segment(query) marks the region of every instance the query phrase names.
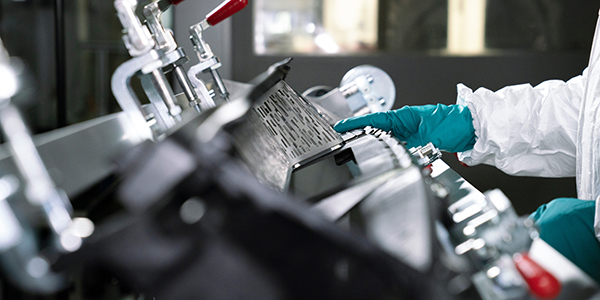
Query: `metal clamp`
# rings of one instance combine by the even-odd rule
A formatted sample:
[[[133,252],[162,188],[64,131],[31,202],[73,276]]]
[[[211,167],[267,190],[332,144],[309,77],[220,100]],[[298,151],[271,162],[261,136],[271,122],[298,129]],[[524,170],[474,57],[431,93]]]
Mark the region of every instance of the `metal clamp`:
[[[133,127],[141,139],[154,140],[165,128],[155,128],[154,132],[150,127],[159,121],[164,126],[164,120],[160,117],[164,114],[156,115],[147,113],[143,110],[140,102],[129,84],[133,76],[138,72],[147,73],[151,72],[163,63],[159,60],[161,56],[158,51],[150,50],[146,55],[133,58],[120,65],[113,74],[111,81],[112,91],[117,101],[132,123]],[[163,111],[167,109],[165,104],[155,103],[155,107]]]
[[[123,40],[131,56],[135,57],[146,53],[155,46],[155,44],[151,34],[147,27],[140,22],[135,13],[137,6],[137,0],[115,0],[114,5],[125,31],[124,33]]]
[[[198,57],[200,63],[192,67],[188,73],[189,78],[196,83],[196,87],[204,83],[196,77],[197,75],[204,72],[209,72],[218,88],[222,99],[229,102],[229,94],[218,71],[221,64],[217,56],[215,56],[210,47],[204,40],[202,35],[203,31],[229,17],[245,7],[249,1],[245,0],[227,0],[212,11],[200,22],[190,27],[190,38],[194,46],[194,50]]]
[[[156,43],[155,50],[162,50],[165,54],[162,67],[163,71],[167,72],[172,69],[189,102],[190,106],[195,108],[200,112],[199,102],[202,102],[192,85],[182,65],[188,61],[188,59],[183,49],[179,47],[174,38],[172,31],[165,29],[160,20],[163,11],[169,8],[170,4],[160,8],[161,1],[156,1],[144,6],[143,10],[144,16]],[[171,110],[171,104],[174,103],[175,96],[171,94],[159,93],[151,95],[165,97],[164,100]],[[161,85],[155,87],[160,90],[164,85],[164,81]],[[153,76],[155,81],[158,76]],[[148,83],[152,80],[146,80]],[[150,88],[151,84],[146,86]]]

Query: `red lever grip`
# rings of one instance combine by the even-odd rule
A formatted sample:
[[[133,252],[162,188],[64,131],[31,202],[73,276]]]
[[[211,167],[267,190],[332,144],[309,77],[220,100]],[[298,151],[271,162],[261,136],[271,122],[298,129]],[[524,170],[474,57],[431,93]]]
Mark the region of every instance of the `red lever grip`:
[[[515,265],[520,274],[521,274],[528,285],[532,294],[541,299],[554,299],[561,293],[561,283],[551,274],[535,262],[526,254],[521,254],[519,255],[515,255],[514,259]]]
[[[169,2],[173,5],[177,5],[186,0],[169,0]]]
[[[242,9],[248,4],[248,0],[226,0],[220,5],[207,15],[206,17],[207,23],[213,26],[236,13]]]

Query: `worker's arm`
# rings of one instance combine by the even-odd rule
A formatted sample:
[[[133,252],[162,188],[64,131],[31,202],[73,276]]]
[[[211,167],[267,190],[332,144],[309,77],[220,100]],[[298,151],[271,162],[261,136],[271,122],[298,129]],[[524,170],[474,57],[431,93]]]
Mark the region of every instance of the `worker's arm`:
[[[583,75],[575,77],[568,81],[552,80],[546,81],[534,87],[528,84],[509,86],[495,92],[482,88],[475,91],[461,84],[458,85],[458,104],[467,105],[472,114],[475,133],[477,140],[472,150],[459,153],[459,159],[470,166],[482,163],[492,165],[511,175],[555,177],[575,176],[576,160],[576,146],[579,110],[583,95],[586,70]]]

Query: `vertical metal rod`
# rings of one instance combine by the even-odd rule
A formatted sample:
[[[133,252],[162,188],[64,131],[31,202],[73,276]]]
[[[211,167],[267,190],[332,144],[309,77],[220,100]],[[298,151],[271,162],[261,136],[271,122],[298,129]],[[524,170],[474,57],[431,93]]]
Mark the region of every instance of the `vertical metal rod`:
[[[66,42],[65,37],[64,1],[64,0],[55,0],[55,35],[56,75],[57,105],[56,109],[57,117],[57,127],[63,127],[67,125],[66,86],[66,59],[65,46]]]
[[[170,85],[169,86],[168,81],[165,76],[160,69],[156,69],[150,73],[150,77],[155,88],[157,93],[164,102],[168,109],[169,113],[172,117],[177,117],[181,114],[181,109],[174,101],[175,97]]]
[[[174,73],[179,83],[182,88],[184,93],[188,99],[190,106],[195,108],[200,113],[200,109],[199,104],[200,100],[198,96],[183,67],[181,66],[176,66],[174,69]]]
[[[219,89],[221,98],[225,100],[227,102],[229,102],[229,93],[226,88],[217,70],[211,68],[209,70],[212,76],[214,81],[217,85],[218,89]]]
[[[198,99],[198,97],[190,82],[184,69],[182,66],[176,66],[173,71],[177,80],[182,88],[184,93],[188,99],[188,101],[193,101]]]

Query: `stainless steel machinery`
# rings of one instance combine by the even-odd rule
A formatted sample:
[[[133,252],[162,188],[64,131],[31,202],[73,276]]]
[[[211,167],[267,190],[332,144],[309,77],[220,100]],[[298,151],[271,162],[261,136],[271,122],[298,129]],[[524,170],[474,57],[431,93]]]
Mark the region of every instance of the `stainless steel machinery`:
[[[322,124],[326,118],[307,131],[298,120],[308,120],[303,114],[317,112],[320,106],[298,105],[307,102],[282,82],[278,82],[253,107],[260,120],[247,123],[237,145],[253,174],[278,189],[292,193],[301,202],[309,205],[311,210],[348,229],[361,231],[366,238],[403,263],[426,274],[440,285],[442,292],[457,298],[469,298],[470,289],[476,290],[479,298],[487,299],[567,299],[592,297],[598,290],[597,284],[581,271],[563,277],[559,270],[577,268],[564,259],[555,259],[559,254],[540,240],[531,220],[517,215],[508,199],[498,189],[482,194],[439,159],[442,154],[431,144],[409,150],[389,133],[370,127],[345,133],[338,138],[330,133],[330,128]],[[270,153],[260,157],[267,145],[275,153],[283,153],[283,160],[268,160],[277,156]],[[248,145],[256,141],[266,145],[261,147]],[[269,141],[264,135],[275,139]]]
[[[10,99],[17,89],[18,77],[3,46],[0,51],[0,111],[0,120],[6,141],[0,153],[0,272],[14,286],[34,294],[52,295],[68,289],[76,298],[97,299],[124,298],[149,299],[599,299],[597,284],[539,238],[531,221],[516,214],[509,200],[498,190],[481,193],[440,160],[441,153],[431,143],[411,150],[387,132],[369,127],[339,134],[330,125],[349,116],[390,109],[396,96],[392,80],[383,70],[365,64],[347,72],[338,88],[315,87],[302,95],[284,81],[290,70],[290,59],[277,63],[249,83],[225,81],[218,75],[219,60],[202,38],[203,32],[244,7],[248,2],[228,0],[189,30],[200,63],[185,71],[186,55],[160,21],[161,12],[182,1],[150,1],[116,0],[114,5],[124,29],[123,40],[132,57],[115,71],[112,81],[113,93],[124,111],[32,137]],[[140,78],[148,103],[142,103],[131,87],[131,78]],[[203,71],[211,74],[221,101],[197,75]],[[173,72],[184,93],[175,95],[164,73]]]

